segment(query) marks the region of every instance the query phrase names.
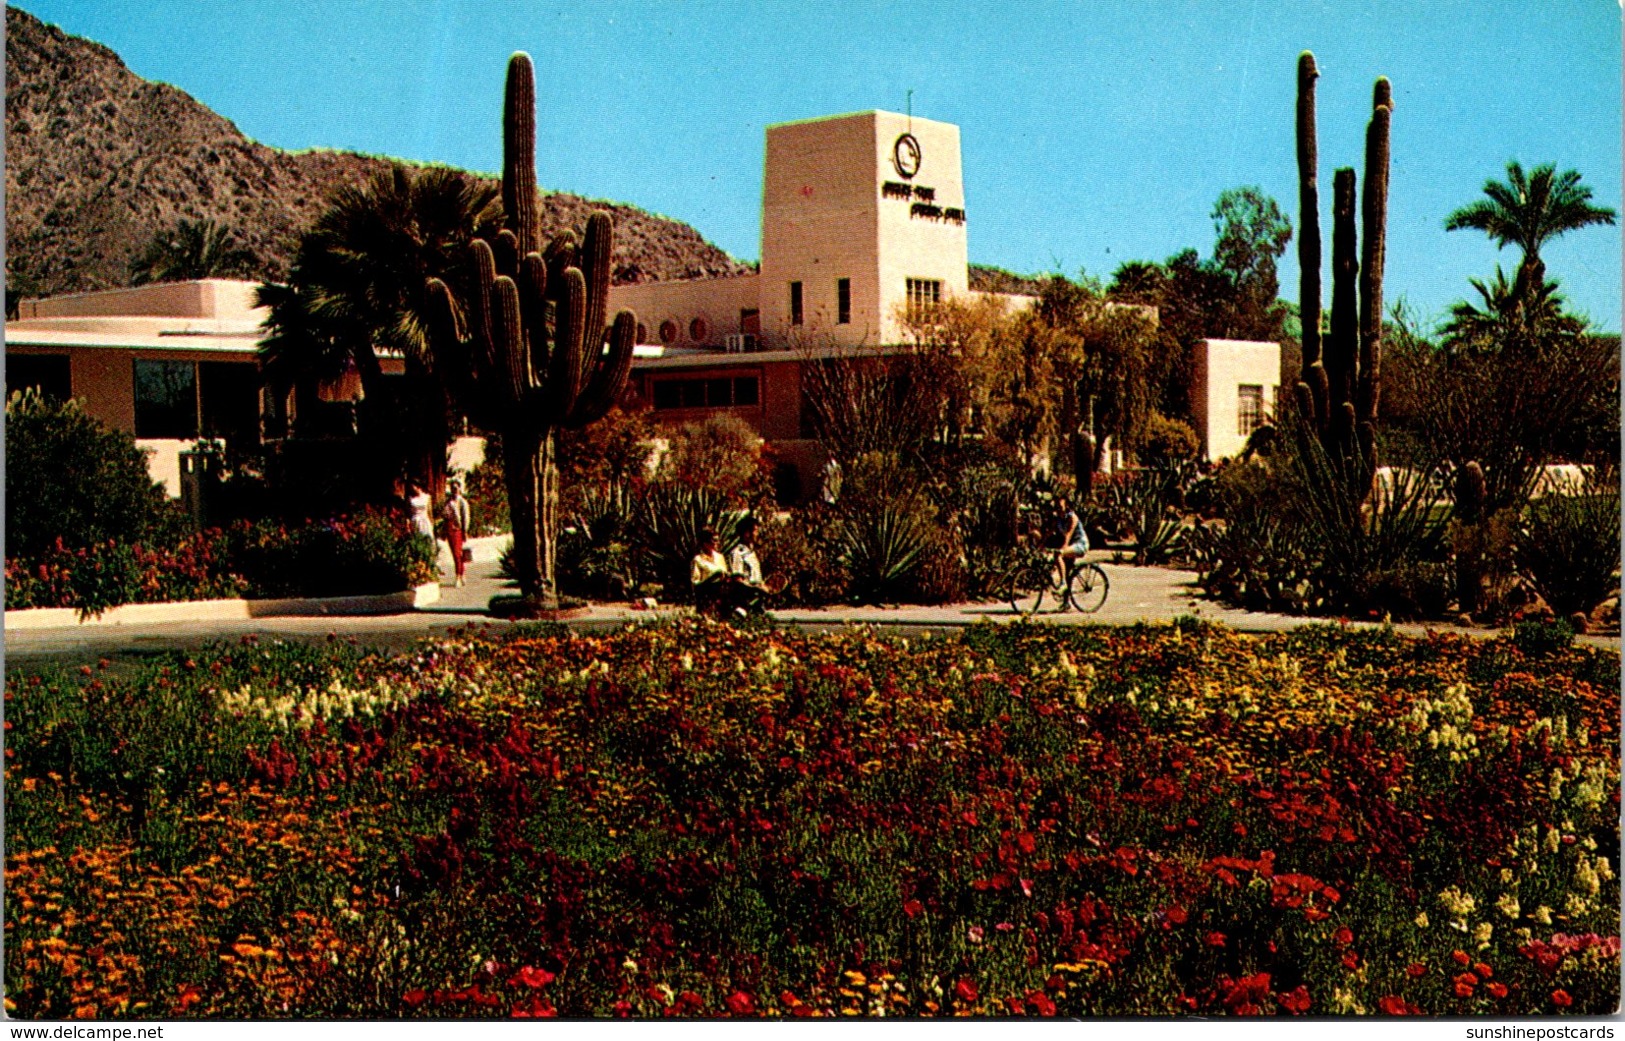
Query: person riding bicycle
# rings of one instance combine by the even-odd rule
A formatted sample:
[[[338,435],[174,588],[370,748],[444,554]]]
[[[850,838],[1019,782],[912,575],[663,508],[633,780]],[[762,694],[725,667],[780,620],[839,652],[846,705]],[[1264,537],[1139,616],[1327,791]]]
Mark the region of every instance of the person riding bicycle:
[[[1089,550],[1089,544],[1085,528],[1076,512],[1065,495],[1060,495],[1056,499],[1057,515],[1057,530],[1062,532],[1061,547],[1058,552],[1059,556],[1071,562],[1082,560]]]

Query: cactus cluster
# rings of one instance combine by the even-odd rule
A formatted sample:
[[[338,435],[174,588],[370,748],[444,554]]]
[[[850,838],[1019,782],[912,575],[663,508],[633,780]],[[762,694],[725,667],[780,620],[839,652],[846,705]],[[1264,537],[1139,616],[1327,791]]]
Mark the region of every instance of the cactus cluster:
[[[1297,145],[1300,213],[1300,310],[1302,329],[1302,375],[1294,390],[1297,409],[1305,429],[1317,438],[1332,464],[1330,476],[1361,502],[1368,495],[1376,468],[1375,425],[1380,393],[1383,302],[1382,297],[1392,97],[1389,80],[1379,77],[1374,86],[1372,113],[1366,133],[1365,180],[1359,203],[1360,232],[1356,232],[1356,174],[1352,168],[1337,169],[1333,179],[1332,303],[1328,334],[1323,339],[1321,329],[1321,237],[1319,217],[1315,99],[1315,81],[1319,75],[1313,55],[1307,51],[1298,59]]]
[[[430,279],[432,358],[454,401],[477,427],[501,434],[514,542],[514,567],[525,603],[543,611],[557,606],[554,544],[557,530],[558,477],[554,457],[555,430],[582,426],[601,417],[622,393],[630,370],[637,322],[631,311],[620,311],[606,330],[613,223],[607,213],[593,213],[580,241],[566,231],[541,248],[535,184],[535,87],[531,59],[521,51],[510,59],[504,95],[503,227],[490,239],[472,242],[460,287]]]

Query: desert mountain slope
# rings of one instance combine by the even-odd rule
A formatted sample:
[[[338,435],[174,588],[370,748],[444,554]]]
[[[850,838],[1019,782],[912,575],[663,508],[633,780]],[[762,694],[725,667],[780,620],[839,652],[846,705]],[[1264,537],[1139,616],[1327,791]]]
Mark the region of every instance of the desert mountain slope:
[[[260,261],[257,277],[276,279],[285,275],[301,230],[313,222],[336,186],[361,181],[390,162],[381,158],[336,151],[285,152],[250,141],[232,123],[174,87],[141,79],[108,47],[65,33],[10,5],[6,9],[6,233],[8,286],[31,297],[128,285],[130,262],[156,234],[172,229],[180,219],[209,219],[231,228]],[[685,225],[625,205],[601,203],[563,193],[543,193],[543,212],[549,231],[578,226],[592,208],[609,207],[616,221],[615,273],[618,281],[645,281],[737,273],[748,269]]]

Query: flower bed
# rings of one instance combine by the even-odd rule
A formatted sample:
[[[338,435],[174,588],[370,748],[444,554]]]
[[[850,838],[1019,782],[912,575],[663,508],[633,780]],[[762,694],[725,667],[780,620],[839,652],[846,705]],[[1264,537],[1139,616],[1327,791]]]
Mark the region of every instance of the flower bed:
[[[1491,642],[1316,628],[1256,638],[1198,624],[1128,630],[989,628],[922,645],[864,635],[809,636],[682,623],[589,638],[545,630],[504,640],[471,635],[390,660],[350,648],[242,645],[154,664],[132,679],[101,672],[8,680],[6,1006],[14,1016],[283,1017],[991,1015],[1600,1014],[1619,1004],[1618,659],[1535,630]]]
[[[118,605],[245,597],[252,598],[349,596],[394,592],[434,580],[434,545],[429,539],[414,535],[406,515],[400,510],[364,509],[354,514],[291,526],[273,521],[245,522],[188,536],[172,547],[156,548],[110,541],[75,550],[58,543],[37,560],[6,560],[6,608],[71,607],[90,617]]]

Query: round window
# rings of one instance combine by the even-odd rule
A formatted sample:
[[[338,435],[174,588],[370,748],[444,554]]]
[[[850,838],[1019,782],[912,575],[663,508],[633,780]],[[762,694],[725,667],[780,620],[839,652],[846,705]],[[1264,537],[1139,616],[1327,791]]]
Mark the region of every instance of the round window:
[[[669,344],[675,342],[678,336],[679,328],[677,324],[674,320],[668,319],[661,323],[659,330],[659,337],[662,343]]]
[[[706,340],[708,333],[708,325],[705,319],[697,317],[691,321],[689,328],[690,336],[691,340],[698,343],[702,343]]]
[[[636,343],[641,344],[648,343],[648,328],[643,322],[638,322],[636,329]]]

